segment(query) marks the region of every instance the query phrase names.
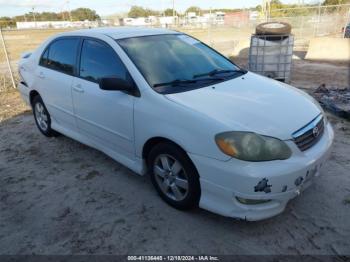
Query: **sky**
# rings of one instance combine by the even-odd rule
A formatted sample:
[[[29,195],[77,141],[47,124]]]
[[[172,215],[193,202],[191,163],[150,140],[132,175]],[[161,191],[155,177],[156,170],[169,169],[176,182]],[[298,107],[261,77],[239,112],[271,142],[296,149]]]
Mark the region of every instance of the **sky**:
[[[30,11],[31,11],[34,6],[36,12],[48,11],[53,12],[59,12],[64,10],[73,9],[80,7],[87,7],[96,10],[99,15],[102,16],[128,11],[132,5],[138,5],[152,9],[160,10],[172,7],[173,0],[108,0],[39,0],[0,0],[0,16],[11,16],[20,15]],[[181,12],[185,11],[190,6],[198,6],[203,9],[216,8],[242,8],[253,7],[261,4],[262,0],[182,0],[174,0],[175,5],[175,9]],[[282,0],[283,3],[298,3],[298,0]],[[310,1],[306,0],[303,2],[317,2],[317,0]]]

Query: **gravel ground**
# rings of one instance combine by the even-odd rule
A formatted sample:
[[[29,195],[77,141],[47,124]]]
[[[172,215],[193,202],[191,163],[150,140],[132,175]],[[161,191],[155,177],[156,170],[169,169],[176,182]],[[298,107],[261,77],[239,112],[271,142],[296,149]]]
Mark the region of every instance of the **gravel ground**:
[[[0,96],[0,115],[5,112],[0,121],[0,254],[170,254],[315,254],[350,255],[350,123],[336,117],[329,116],[335,130],[335,140],[331,158],[314,184],[299,197],[290,202],[284,213],[271,219],[258,222],[245,222],[219,216],[200,209],[187,212],[178,211],[165,204],[156,194],[148,178],[137,175],[98,151],[90,148],[63,136],[48,139],[40,134],[35,125],[30,111],[26,111],[17,94],[13,93],[6,99]],[[304,88],[316,88],[321,77],[334,84],[325,74],[334,66],[307,64],[298,62],[294,68],[297,76],[294,80],[295,85]],[[313,82],[305,82],[302,77],[308,67],[315,69]],[[346,78],[336,85],[343,86],[348,83]],[[336,72],[349,69],[338,66]]]

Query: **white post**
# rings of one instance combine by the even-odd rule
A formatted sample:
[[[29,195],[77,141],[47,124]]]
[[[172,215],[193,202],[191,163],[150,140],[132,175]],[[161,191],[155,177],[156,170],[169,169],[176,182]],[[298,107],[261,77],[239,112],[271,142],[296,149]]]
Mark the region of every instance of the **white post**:
[[[300,34],[300,38],[303,39],[304,24],[304,19],[305,19],[304,15],[300,18],[302,19],[301,23]]]
[[[69,16],[69,20],[72,22],[71,12],[70,9],[69,4],[69,0],[67,0],[67,8]]]
[[[319,1],[318,20],[316,30],[316,35],[313,36],[317,36],[319,32],[319,28],[321,21],[321,3],[322,5],[321,1]]]
[[[175,8],[174,10],[175,6],[175,0],[173,0],[172,3],[172,7],[173,11],[172,9],[173,13],[173,20],[175,16]]]
[[[35,14],[35,7],[32,7],[32,12],[35,25],[35,28],[37,28],[37,26]]]
[[[345,38],[346,33],[346,29],[348,25],[350,22],[350,8],[349,8],[347,17],[344,27],[343,38]]]
[[[173,0],[172,2],[173,16],[173,20],[172,18],[173,22],[173,27],[176,27],[178,23],[177,18],[174,16],[176,15],[175,10],[175,0]]]
[[[4,52],[10,74],[10,75],[12,82],[13,88],[16,88],[16,84],[15,83],[13,74],[12,70],[8,56],[4,40],[2,32],[2,30],[0,27],[0,36],[2,43]]]

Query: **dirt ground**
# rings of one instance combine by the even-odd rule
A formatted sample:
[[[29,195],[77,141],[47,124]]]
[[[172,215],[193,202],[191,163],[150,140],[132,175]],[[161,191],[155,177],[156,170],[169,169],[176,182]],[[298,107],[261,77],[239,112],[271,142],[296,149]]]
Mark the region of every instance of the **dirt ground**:
[[[35,125],[30,111],[24,106],[16,92],[0,94],[0,254],[179,254],[326,254],[339,255],[350,254],[350,122],[328,115],[335,131],[335,140],[331,157],[320,176],[311,187],[299,197],[291,201],[283,214],[270,219],[258,222],[245,222],[219,216],[200,209],[187,212],[181,212],[166,205],[157,195],[148,178],[139,176],[97,151],[63,136],[48,139],[40,134]],[[349,67],[345,65],[333,65],[321,63],[313,63],[300,60],[294,62],[292,83],[296,86],[310,91],[324,83],[328,86],[341,87],[349,86]],[[245,60],[237,63],[245,64]]]

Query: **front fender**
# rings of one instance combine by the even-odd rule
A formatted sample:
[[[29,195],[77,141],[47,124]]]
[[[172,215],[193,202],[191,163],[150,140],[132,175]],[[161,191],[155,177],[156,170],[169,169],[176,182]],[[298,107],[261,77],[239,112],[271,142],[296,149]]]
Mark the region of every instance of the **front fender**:
[[[229,160],[230,157],[222,153],[217,146],[214,138],[218,131],[223,129],[219,123],[205,115],[192,110],[167,99],[162,95],[152,91],[142,93],[141,98],[135,101],[134,110],[135,146],[135,153],[137,157],[141,158],[144,144],[150,139],[154,137],[162,137],[172,141],[182,147],[186,152],[225,161]]]

